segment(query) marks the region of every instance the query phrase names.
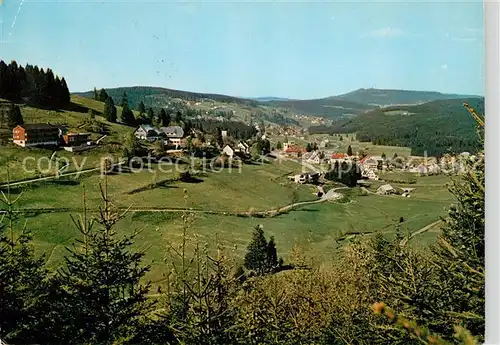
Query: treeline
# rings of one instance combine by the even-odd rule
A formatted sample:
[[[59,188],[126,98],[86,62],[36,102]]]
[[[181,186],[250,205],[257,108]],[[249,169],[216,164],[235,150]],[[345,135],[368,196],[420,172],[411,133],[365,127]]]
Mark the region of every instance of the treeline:
[[[204,99],[210,99],[216,101],[227,103],[234,103],[246,105],[256,106],[257,102],[250,100],[230,96],[215,94],[208,94],[191,92],[157,87],[151,87],[138,86],[134,87],[112,88],[107,89],[108,94],[115,99],[118,99],[125,91],[129,96],[130,106],[135,109],[142,100],[148,106],[154,107],[158,105],[154,103],[160,99],[163,101],[167,101],[171,99],[176,98],[188,101],[200,101]],[[92,92],[93,91],[82,93],[83,96],[91,98],[93,97]]]
[[[70,93],[65,79],[55,75],[50,68],[45,69],[28,64],[24,67],[19,65],[14,61],[7,65],[3,60],[0,60],[0,98],[4,98],[14,102],[25,103],[36,106],[51,107],[65,107],[70,101]]]
[[[251,126],[239,121],[226,121],[222,123],[218,121],[214,120],[195,120],[192,122],[194,128],[201,129],[204,133],[212,135],[216,135],[218,129],[222,128],[228,131],[228,135],[236,139],[246,140],[250,139],[256,135],[257,131],[255,127]]]
[[[475,99],[435,101],[416,106],[400,107],[374,111],[348,120],[338,121],[331,126],[313,126],[308,129],[310,134],[323,133],[327,134],[356,132],[356,139],[363,142],[370,142],[376,145],[403,146],[410,147],[413,155],[423,155],[426,151],[428,155],[440,156],[446,153],[476,152],[481,149],[474,128],[474,120],[462,105],[464,101],[480,112],[484,112],[484,99],[473,98]],[[407,115],[402,115],[401,112],[407,112]]]
[[[124,215],[115,210],[104,185],[101,191],[103,201],[99,214],[92,216],[86,212],[72,219],[81,236],[67,252],[64,265],[57,272],[49,271],[43,258],[35,257],[29,232],[25,228],[17,229],[16,199],[3,194],[5,215],[0,230],[0,338],[10,344],[284,344],[340,344],[385,345],[450,344],[476,345],[484,341],[485,311],[484,241],[484,154],[479,154],[477,162],[469,162],[467,173],[450,188],[458,200],[444,221],[441,235],[436,243],[422,252],[403,236],[404,218],[398,219],[396,236],[389,239],[380,234],[361,236],[346,245],[337,261],[329,265],[316,263],[307,246],[294,245],[287,270],[283,271],[283,260],[279,259],[273,237],[267,240],[262,227],[255,227],[242,267],[221,241],[212,252],[188,234],[193,223],[193,215],[188,210],[182,217],[182,239],[178,246],[167,244],[165,278],[161,285],[145,282],[144,278],[150,268],[144,261],[144,253],[134,249],[135,232],[130,235],[116,233],[115,225]]]

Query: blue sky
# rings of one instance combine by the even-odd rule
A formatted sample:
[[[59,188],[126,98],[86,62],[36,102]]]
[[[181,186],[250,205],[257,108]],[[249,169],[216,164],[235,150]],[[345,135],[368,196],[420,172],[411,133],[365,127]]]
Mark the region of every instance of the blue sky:
[[[29,63],[51,68],[58,74],[66,77],[71,92],[84,91],[94,88],[141,85],[165,87],[191,91],[219,93],[245,97],[272,96],[296,98],[318,98],[344,93],[360,88],[390,88],[484,95],[484,59],[483,6],[480,1],[416,2],[323,2],[247,1],[243,2],[109,1],[4,0],[0,8],[0,58],[7,61],[14,59],[23,65]]]

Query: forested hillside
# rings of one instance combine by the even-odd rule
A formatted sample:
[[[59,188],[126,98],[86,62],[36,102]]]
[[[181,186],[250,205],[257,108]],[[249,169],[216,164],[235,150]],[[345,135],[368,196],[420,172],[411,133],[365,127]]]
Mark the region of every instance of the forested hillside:
[[[371,107],[364,104],[348,101],[340,100],[332,98],[322,98],[324,99],[300,100],[272,101],[266,102],[266,105],[270,105],[287,109],[290,111],[301,114],[308,115],[320,116],[328,118],[335,118],[362,113],[366,110],[371,109]]]
[[[441,100],[414,106],[393,107],[375,110],[352,119],[339,121],[331,126],[314,126],[309,128],[309,133],[349,133],[356,132],[358,140],[382,145],[406,146],[411,148],[414,155],[422,155],[426,151],[428,155],[441,155],[447,151],[456,152],[470,151],[474,152],[480,149],[474,127],[474,120],[462,105],[465,101],[478,111],[484,114],[484,99],[472,98],[473,99]]]
[[[55,75],[50,68],[45,69],[28,64],[24,67],[19,65],[14,61],[7,65],[3,60],[0,60],[0,97],[15,102],[47,107],[61,107],[67,105],[70,101],[70,94],[65,79]]]
[[[359,103],[369,105],[387,105],[406,104],[410,105],[423,103],[438,100],[472,98],[480,98],[476,96],[452,94],[447,94],[431,91],[396,90],[390,89],[380,89],[370,88],[366,89],[362,88],[348,93],[333,97],[335,99]]]
[[[199,93],[171,89],[158,87],[136,86],[131,87],[122,87],[106,89],[107,94],[114,99],[119,99],[125,91],[128,97],[129,106],[134,109],[138,106],[142,100],[146,106],[156,107],[155,100],[162,96],[167,100],[174,98],[190,101],[197,101],[203,99],[210,99],[221,102],[251,105],[257,105],[256,101],[224,95]],[[93,98],[94,94],[92,90],[87,92],[74,93],[88,98]]]

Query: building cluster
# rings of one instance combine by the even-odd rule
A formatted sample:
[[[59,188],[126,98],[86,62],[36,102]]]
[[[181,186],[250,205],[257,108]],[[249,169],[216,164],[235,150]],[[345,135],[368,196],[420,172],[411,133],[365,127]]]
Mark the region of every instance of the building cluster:
[[[23,147],[50,146],[63,147],[69,151],[74,151],[86,149],[91,147],[95,144],[90,139],[90,133],[84,133],[68,132],[66,126],[57,124],[45,123],[38,123],[34,124],[24,124],[16,126],[13,130],[13,144]]]
[[[163,141],[164,144],[170,146],[175,146],[176,148],[180,148],[185,147],[186,143],[186,139],[184,137],[185,134],[183,128],[179,126],[174,126],[162,127],[158,128],[150,125],[140,125],[134,132],[134,136],[139,139],[148,141],[153,142],[159,140]]]

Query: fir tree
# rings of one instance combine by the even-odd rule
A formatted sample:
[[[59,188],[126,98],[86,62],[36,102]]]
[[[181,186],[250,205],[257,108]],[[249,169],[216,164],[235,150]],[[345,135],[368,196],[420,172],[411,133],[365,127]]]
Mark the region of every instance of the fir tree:
[[[182,113],[179,111],[176,112],[175,121],[178,125],[179,124],[182,122]]]
[[[58,321],[61,325],[61,340],[67,343],[87,343],[112,344],[134,336],[141,318],[150,306],[146,299],[150,284],[141,286],[140,282],[150,267],[141,265],[144,253],[131,251],[136,234],[119,236],[114,229],[117,222],[123,218],[124,214],[118,214],[108,197],[107,190],[107,182],[101,189],[103,205],[95,222],[89,221],[85,212],[79,220],[74,219],[75,225],[82,235],[82,240],[77,241],[68,251],[65,268],[59,270],[55,280],[62,288],[59,313],[64,317]],[[96,223],[100,227],[99,231],[93,228]]]
[[[128,125],[135,125],[136,121],[135,117],[132,111],[129,107],[128,104],[128,102],[125,102],[122,108],[121,118],[121,122]]]
[[[102,88],[99,93],[99,101],[103,102],[107,102],[106,101],[109,97],[105,89],[103,88]]]
[[[128,100],[126,92],[124,90],[122,97],[120,105],[122,108],[127,107],[128,107]]]
[[[268,262],[267,254],[268,250],[268,244],[266,239],[264,235],[263,228],[259,225],[254,228],[252,236],[252,240],[247,247],[247,251],[245,255],[244,262],[245,268],[256,271],[259,274],[263,274],[267,268]]]
[[[41,256],[35,256],[31,233],[25,226],[19,231],[14,229],[18,219],[14,208],[19,199],[20,195],[15,199],[11,198],[9,186],[6,194],[2,191],[0,204],[6,213],[0,218],[0,312],[2,316],[0,320],[0,335],[2,340],[14,343],[38,343],[40,339],[40,334],[43,330],[42,324],[47,311],[44,307],[48,290],[47,279],[47,272],[44,266],[45,257]]]
[[[278,258],[275,241],[273,236],[271,236],[269,241],[267,244],[266,256],[267,260],[267,269],[270,271],[277,267],[278,263]]]
[[[144,105],[143,101],[140,101],[140,104],[139,102],[137,110],[140,114],[144,114],[146,111],[145,105]]]
[[[10,108],[7,115],[7,121],[9,128],[13,128],[17,126],[18,125],[24,124],[24,122],[19,106],[14,104],[11,104]]]
[[[94,86],[93,93],[93,99],[95,100],[99,100],[99,96],[96,88]]]
[[[349,145],[347,149],[347,154],[348,156],[352,156],[353,154],[353,153],[351,145]]]
[[[108,97],[105,101],[103,116],[107,121],[112,122],[116,122],[117,116],[117,112],[116,107],[112,98]]]
[[[152,108],[150,106],[147,111],[147,115],[148,123],[153,123],[154,117],[154,112]]]

